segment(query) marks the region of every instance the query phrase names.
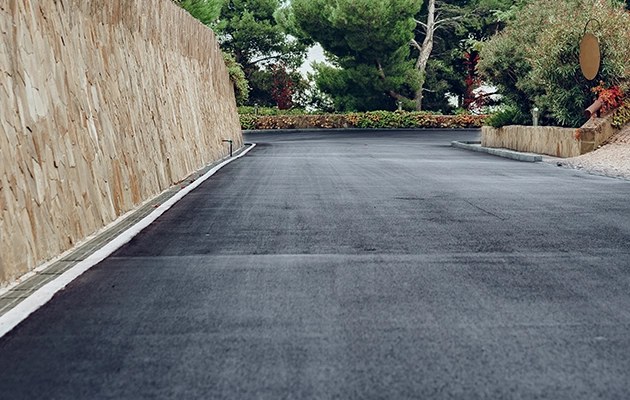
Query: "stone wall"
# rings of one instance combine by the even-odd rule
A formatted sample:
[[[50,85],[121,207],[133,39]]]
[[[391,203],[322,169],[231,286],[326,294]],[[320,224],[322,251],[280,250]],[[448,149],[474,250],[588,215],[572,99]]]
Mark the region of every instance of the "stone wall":
[[[580,151],[578,142],[575,138],[576,133],[576,129],[567,128],[532,126],[505,126],[501,128],[494,128],[486,126],[482,127],[482,146],[494,148],[502,148],[525,152],[544,154],[560,157],[573,157],[579,155]]]
[[[580,154],[584,154],[595,150],[619,131],[619,130],[612,126],[613,118],[613,114],[608,114],[610,115],[600,118],[591,118],[581,127],[576,135],[580,144]]]
[[[243,143],[232,87],[213,32],[195,20],[169,0],[3,0],[0,4],[0,287],[61,253],[198,169],[226,155],[229,149],[221,139],[232,139],[236,149]]]
[[[591,118],[579,129],[569,128],[538,126],[505,126],[501,128],[494,128],[486,126],[482,127],[482,146],[494,148],[504,148],[519,151],[543,154],[564,158],[575,157],[592,151],[613,135],[617,131],[611,126],[612,116],[601,118]]]

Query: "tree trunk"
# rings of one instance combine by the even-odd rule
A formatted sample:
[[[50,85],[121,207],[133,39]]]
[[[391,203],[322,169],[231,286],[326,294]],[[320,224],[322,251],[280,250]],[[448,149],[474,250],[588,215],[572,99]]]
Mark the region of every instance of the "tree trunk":
[[[425,27],[426,33],[422,46],[419,46],[417,42],[414,42],[414,46],[418,49],[420,53],[416,62],[415,67],[420,73],[422,78],[420,88],[416,91],[414,99],[417,112],[422,110],[423,91],[426,68],[433,47],[434,39],[434,33],[436,28],[435,15],[435,0],[429,0],[428,7],[428,13],[427,22]]]
[[[386,77],[383,69],[381,63],[377,60],[375,60],[375,62],[377,69],[379,73],[379,77],[384,84],[386,80]],[[403,97],[399,94],[391,90],[385,89],[385,94],[397,101],[401,100]]]

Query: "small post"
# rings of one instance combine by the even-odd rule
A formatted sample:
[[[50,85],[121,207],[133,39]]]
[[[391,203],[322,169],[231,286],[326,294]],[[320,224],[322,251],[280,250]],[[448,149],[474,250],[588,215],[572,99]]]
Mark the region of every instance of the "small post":
[[[398,111],[402,111],[402,101],[400,100],[397,101]]]
[[[539,118],[539,110],[536,106],[532,111],[533,122],[533,126],[538,126]]]
[[[229,146],[230,150],[230,157],[234,156],[233,155],[233,141],[231,140],[224,139],[223,142],[228,142],[230,147]]]
[[[258,109],[259,107],[258,103],[255,103],[254,106],[254,113],[257,117],[258,113]]]

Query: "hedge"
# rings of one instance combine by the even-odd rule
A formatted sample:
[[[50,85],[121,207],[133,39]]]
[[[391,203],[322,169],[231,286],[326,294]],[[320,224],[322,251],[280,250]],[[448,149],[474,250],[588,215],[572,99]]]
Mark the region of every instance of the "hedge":
[[[463,128],[478,128],[484,125],[485,116],[463,114],[451,116],[429,114],[421,112],[415,112],[397,111],[393,112],[383,111],[373,111],[375,112],[340,114],[312,115],[280,115],[272,116],[245,114],[240,116],[241,126],[243,130],[288,129],[323,129],[346,128],[379,129],[397,129],[448,128],[452,129]]]

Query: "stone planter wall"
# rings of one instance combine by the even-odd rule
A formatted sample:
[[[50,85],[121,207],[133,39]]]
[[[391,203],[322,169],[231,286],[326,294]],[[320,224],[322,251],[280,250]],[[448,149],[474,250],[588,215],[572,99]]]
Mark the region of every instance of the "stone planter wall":
[[[482,127],[482,147],[503,148],[519,151],[543,154],[564,158],[574,157],[592,151],[613,135],[616,131],[611,125],[612,116],[601,118],[591,118],[585,125],[578,129],[570,128],[531,126],[507,126],[500,128],[494,128],[486,126]]]
[[[61,253],[198,169],[226,155],[229,150],[221,139],[232,139],[236,149],[242,145],[242,136],[232,87],[213,32],[168,0],[13,0],[0,3],[0,287]]]

